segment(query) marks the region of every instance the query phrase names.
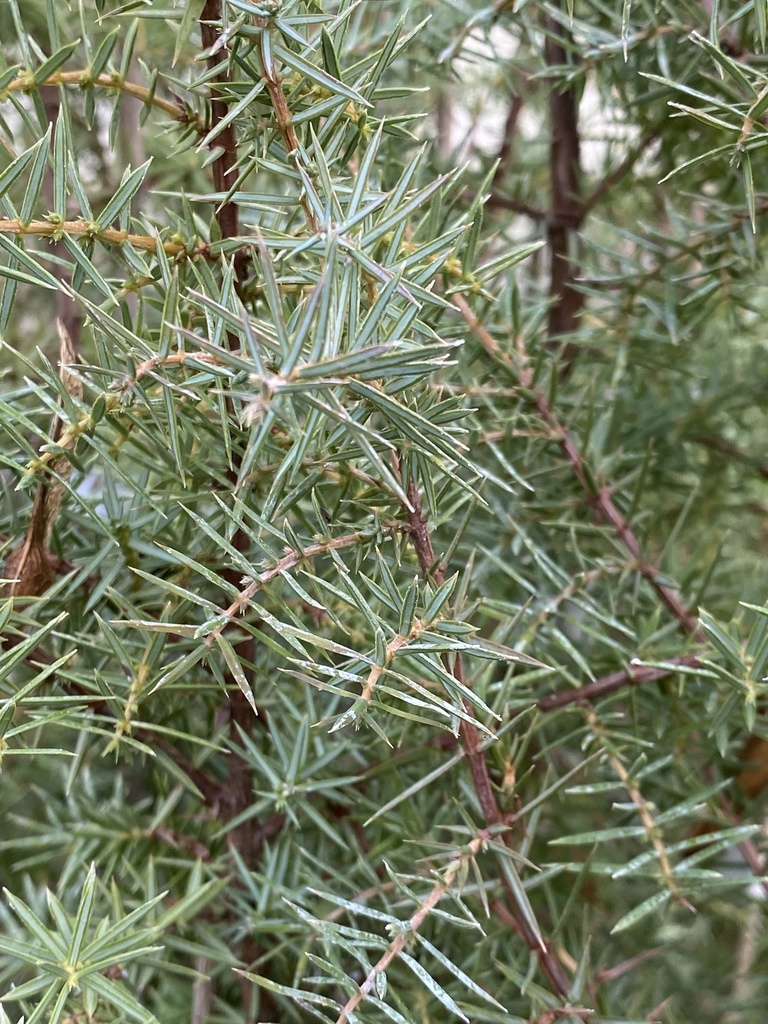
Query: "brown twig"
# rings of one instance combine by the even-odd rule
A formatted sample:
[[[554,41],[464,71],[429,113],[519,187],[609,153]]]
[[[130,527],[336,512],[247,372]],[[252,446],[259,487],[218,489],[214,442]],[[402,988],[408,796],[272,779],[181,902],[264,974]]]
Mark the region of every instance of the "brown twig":
[[[605,729],[599,721],[593,708],[588,706],[586,714],[588,725],[595,735],[601,738],[603,746],[607,751],[608,762],[627,793],[638,814],[646,833],[647,838],[655,852],[664,886],[676,902],[690,910],[694,910],[692,906],[680,893],[669,856],[649,803],[619,756],[611,747]]]
[[[300,146],[279,74],[271,54],[267,57],[262,49],[262,65],[267,91],[269,95],[278,129],[283,139],[287,156],[298,163]],[[317,217],[305,192],[303,192],[300,199],[310,231],[316,234],[320,229],[320,225]],[[263,31],[269,31],[261,19],[256,19],[262,26]]]
[[[558,441],[573,472],[601,519],[609,523],[635,563],[636,570],[648,580],[662,602],[677,620],[685,633],[698,643],[706,643],[706,636],[699,627],[697,617],[687,609],[674,590],[660,580],[656,567],[642,561],[639,543],[629,524],[614,505],[611,488],[606,485],[594,488],[590,482],[583,457],[568,430],[560,424],[546,396],[536,388],[521,339],[518,339],[517,361],[505,353],[477,317],[463,296],[456,294],[451,298],[485,350],[515,375],[521,387],[521,394],[534,404],[541,418]],[[678,667],[699,667],[700,659],[689,655],[673,659],[669,669],[644,666],[634,670],[623,670],[574,690],[542,698],[537,704],[540,710],[552,711],[572,703],[588,704],[593,700],[624,687],[661,679],[673,674]],[[739,844],[746,861],[755,875],[763,874],[764,860],[750,839]],[[656,836],[651,822],[644,820],[650,836]],[[671,878],[659,853],[663,874]],[[670,889],[679,898],[676,890]]]
[[[211,144],[220,148],[220,152],[213,164],[214,186],[217,192],[227,195],[235,180],[232,175],[237,163],[237,139],[234,124],[230,123],[216,134]],[[200,29],[204,50],[213,51],[218,40],[217,25],[222,22],[222,0],[207,0],[200,16]],[[213,80],[210,92],[210,130],[216,128],[226,115],[227,107],[222,91],[230,82],[229,71],[221,71]],[[216,219],[224,239],[239,236],[239,213],[237,204],[225,199],[216,210]],[[210,70],[216,68],[222,60],[219,53],[209,52],[207,63]],[[240,259],[239,269],[242,273],[244,260]]]
[[[750,466],[763,478],[768,478],[768,462],[762,461],[747,454],[735,445],[720,437],[711,435],[697,435],[691,439],[696,443],[731,460]]]
[[[516,360],[504,352],[476,315],[462,294],[453,294],[452,300],[485,350],[510,371],[521,387],[521,395],[534,405],[541,419],[548,428],[552,439],[558,443],[575,477],[581,486],[594,510],[598,523],[608,523],[632,559],[635,570],[647,580],[664,605],[678,621],[686,633],[699,642],[707,642],[699,629],[697,617],[687,609],[673,588],[660,579],[658,568],[642,559],[640,544],[630,525],[615,504],[611,487],[606,484],[593,484],[586,462],[572,435],[566,427],[560,423],[554,410],[545,394],[535,386],[534,376],[528,365],[526,352],[519,338]]]
[[[234,186],[237,163],[237,134],[233,123],[220,127],[228,111],[224,96],[231,80],[229,69],[216,73],[211,85],[209,138],[220,151],[213,164],[214,186],[217,192],[226,196]],[[234,745],[239,742],[240,731],[247,735],[253,730],[255,701],[253,693],[257,652],[256,639],[248,633],[243,639],[239,658],[244,686],[235,679],[219,716],[229,723],[230,742]],[[230,760],[224,812],[228,820],[239,818],[251,804],[253,792],[253,771],[247,760],[234,751]],[[225,45],[222,54],[217,53],[218,27],[222,24],[223,10],[222,0],[206,0],[199,21],[203,48],[208,51],[208,71],[213,71],[228,53]],[[229,841],[249,867],[255,867],[265,840],[257,820],[246,816],[229,834]],[[239,212],[236,203],[226,199],[216,209],[216,218],[223,239],[233,239],[239,235]],[[239,943],[239,954],[246,963],[258,956],[257,942],[249,935]],[[247,554],[253,544],[249,535],[242,527],[235,532],[231,543],[239,552]],[[241,248],[234,258],[235,275],[240,285],[246,277],[247,255]],[[250,1019],[254,990],[244,983],[241,989],[245,1014]],[[231,585],[238,586],[240,574],[234,565],[224,567],[222,575]],[[227,473],[233,489],[239,474],[237,459]],[[262,1007],[269,1015],[272,1011],[271,995],[262,994]],[[230,351],[237,347],[237,339],[230,333],[226,337]],[[227,408],[230,415],[234,414],[232,400],[227,399]],[[263,723],[266,717],[262,712],[259,720]]]
[[[438,90],[435,101],[435,146],[438,156],[444,161],[448,160],[452,152],[451,131],[453,124],[453,106],[450,94],[446,88]]]
[[[583,686],[549,695],[538,700],[535,705],[541,712],[551,712],[572,704],[587,704],[622,689],[667,678],[675,673],[679,667],[697,668],[702,664],[697,657],[690,655],[672,659],[668,663],[669,667],[632,666],[603,677]]]
[[[661,955],[666,952],[666,947],[660,946],[639,953],[609,968],[598,969],[595,973],[595,981],[599,984],[614,981],[633,971],[637,967]]]
[[[233,620],[247,608],[248,603],[260,589],[277,577],[307,560],[331,551],[359,544],[370,539],[373,534],[363,533],[354,533],[335,537],[309,545],[300,551],[291,550],[273,566],[256,577],[242,590],[228,608],[221,613],[224,619],[206,638],[206,645],[212,646],[216,639]],[[389,527],[390,531],[402,529],[402,524],[392,523]]]
[[[492,191],[488,197],[486,204],[489,208],[496,208],[506,210],[526,216],[537,222],[546,221],[548,215],[546,211],[502,194],[497,191]],[[473,195],[469,194],[470,199],[475,199]]]
[[[486,828],[504,824],[504,819],[495,797],[482,746],[480,732],[475,724],[472,705],[463,697],[462,706],[466,716],[460,723],[460,740],[469,764],[470,773]],[[411,476],[406,483],[406,493],[410,507],[404,506],[409,524],[409,532],[422,574],[426,578],[431,577],[439,585],[444,579],[444,566],[436,560],[432,541],[417,485]],[[520,909],[517,898],[507,880],[502,879],[516,930],[531,951],[539,957],[541,967],[555,991],[564,997],[570,989],[570,984],[557,958],[544,940],[537,935]],[[446,655],[443,663],[459,682],[466,686],[463,676],[461,656],[457,655],[451,664]],[[393,455],[393,463],[396,474],[401,472],[400,458]],[[506,844],[512,842],[507,831],[501,835]]]
[[[193,837],[177,831],[167,826],[160,826],[147,834],[147,838],[160,840],[175,849],[179,849],[189,853],[194,857],[204,862],[212,860],[210,850],[202,843]]]
[[[639,542],[631,527],[614,503],[611,486],[603,483],[594,490],[587,475],[585,461],[567,428],[561,425],[547,399],[541,391],[535,390],[535,402],[538,413],[559,443],[574,474],[582,486],[597,514],[598,520],[609,524],[633,560],[636,571],[645,577],[661,601],[680,624],[685,632],[699,642],[707,642],[699,628],[697,616],[686,608],[673,588],[660,580],[658,567],[642,560]],[[521,376],[521,385],[532,389],[532,374],[526,369]]]
[[[12,581],[6,588],[7,596],[41,596],[50,585],[53,574],[49,548],[53,527],[63,499],[66,480],[72,472],[72,464],[66,454],[60,454],[61,450],[75,447],[72,436],[64,436],[64,423],[61,415],[57,413],[53,418],[49,432],[50,440],[59,447],[59,453],[45,452],[47,472],[42,474],[36,487],[30,519],[25,538],[9,557],[4,571],[7,578]],[[77,398],[82,398],[82,383],[68,368],[77,361],[73,342],[62,321],[57,320],[60,342],[60,376],[67,393]]]
[[[385,973],[390,964],[405,950],[410,940],[444,896],[449,892],[459,876],[466,861],[473,859],[481,852],[488,838],[487,833],[481,833],[472,839],[465,850],[458,851],[446,870],[442,879],[436,884],[399,933],[395,937],[377,962],[372,968],[360,987],[347,1001],[341,1009],[336,1024],[346,1024],[359,1005],[375,988],[378,976]]]
[[[584,199],[581,205],[582,219],[631,171],[638,160],[643,154],[659,137],[663,124],[658,124],[648,129],[643,135],[637,144],[629,151],[625,157],[612,171],[608,172],[589,194]]]
[[[101,227],[98,223],[81,220],[64,221],[52,220],[35,220],[27,222],[11,219],[0,219],[0,233],[18,236],[33,236],[46,237],[55,240],[65,234],[77,237],[91,238],[109,245],[118,246],[127,244],[141,251],[156,253],[160,244],[155,236],[138,235],[116,229]],[[162,248],[166,255],[171,257],[207,255],[207,248],[203,245],[197,245],[191,248],[180,242],[171,241],[162,243]]]
[[[766,858],[757,848],[752,840],[748,838],[739,842],[739,848],[745,861],[753,875],[760,878],[765,874]],[[736,826],[741,825],[741,820],[735,809],[731,800],[727,793],[721,792],[718,797],[721,809],[731,825]],[[761,885],[765,895],[768,896],[768,882],[761,880]]]
[[[502,183],[508,169],[513,156],[515,138],[519,119],[523,106],[523,97],[519,94],[515,94],[511,97],[505,122],[502,144],[497,155],[497,166],[492,181],[492,186],[497,186]]]
[[[116,73],[91,76],[88,69],[56,72],[40,82],[35,82],[33,76],[24,73],[7,85],[0,93],[0,103],[11,93],[16,92],[28,93],[46,87],[69,86],[81,89],[96,87],[123,92],[145,104],[162,111],[181,124],[192,124],[199,133],[204,133],[205,127],[197,114],[193,114],[177,102],[166,100],[156,95],[155,91],[143,86],[126,81]]]
[[[553,340],[576,330],[583,305],[583,294],[574,287],[577,269],[572,259],[571,248],[584,215],[581,194],[580,138],[578,124],[578,96],[575,85],[564,86],[552,80],[549,98],[550,146],[550,206],[547,224],[547,235],[550,258],[550,281],[549,338]],[[565,65],[568,59],[565,47],[572,42],[569,33],[551,16],[547,21],[544,54],[547,65],[553,67]],[[564,353],[567,361],[575,355],[576,351]]]

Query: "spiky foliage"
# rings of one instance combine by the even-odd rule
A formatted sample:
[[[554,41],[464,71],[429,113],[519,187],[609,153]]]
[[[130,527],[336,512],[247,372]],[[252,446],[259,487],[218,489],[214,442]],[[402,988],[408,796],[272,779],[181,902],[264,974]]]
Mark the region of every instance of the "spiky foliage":
[[[433,1021],[763,1021],[766,1008],[759,902],[761,774],[738,763],[762,758],[768,627],[764,600],[764,351],[761,225],[768,203],[761,153],[766,141],[766,2],[633,4],[314,0],[79,0],[7,0],[1,8],[0,330],[5,374],[0,400],[4,585],[0,607],[0,866],[6,887],[0,942],[0,996],[7,1019],[36,1022]],[[504,102],[505,137],[498,155],[477,132]]]

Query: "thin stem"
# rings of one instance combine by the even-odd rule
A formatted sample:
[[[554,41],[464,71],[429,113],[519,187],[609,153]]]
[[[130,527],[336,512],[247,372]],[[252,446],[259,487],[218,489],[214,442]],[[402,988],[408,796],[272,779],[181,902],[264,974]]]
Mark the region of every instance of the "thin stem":
[[[692,910],[691,904],[680,894],[671,863],[659,829],[653,816],[650,805],[631,776],[623,762],[611,747],[605,730],[597,718],[595,711],[590,707],[587,711],[587,721],[594,734],[599,736],[608,754],[608,760],[614,772],[625,789],[636,809],[651,844],[656,854],[664,884],[668,891],[677,902]]]
[[[116,73],[99,75],[94,78],[87,69],[57,72],[40,82],[35,82],[30,76],[21,75],[0,91],[0,102],[8,98],[9,94],[16,92],[27,93],[50,86],[69,86],[81,89],[96,87],[123,92],[134,97],[141,102],[162,111],[178,122],[184,124],[193,124],[199,134],[205,130],[200,116],[190,112],[177,102],[169,101],[157,96],[155,92],[143,86],[125,80]]]
[[[548,216],[547,211],[504,195],[497,191],[492,191],[488,197],[486,204],[489,208],[496,208],[505,210],[523,215],[537,222],[546,221]],[[474,196],[470,195],[470,199],[474,199]]]
[[[213,165],[215,191],[227,195],[235,180],[232,175],[237,163],[237,140],[235,126],[231,123],[216,133],[211,144],[219,148],[220,152]],[[217,26],[222,20],[222,0],[207,0],[200,16],[200,30],[204,49],[212,51],[218,40]],[[211,130],[215,129],[226,116],[227,108],[222,91],[230,82],[229,72],[221,72],[213,81],[210,92]],[[225,200],[216,210],[216,219],[224,239],[239,236],[239,213],[237,205]],[[217,67],[221,60],[220,54],[211,52],[207,61],[209,69]],[[244,270],[243,261],[236,265],[239,277]]]
[[[66,221],[52,221],[48,220],[23,222],[17,219],[0,219],[0,233],[18,236],[36,236],[56,239],[64,234],[79,237],[90,237],[105,244],[118,247],[127,244],[139,250],[151,253],[157,253],[159,244],[158,239],[153,236],[138,235],[116,229],[100,227],[97,223],[82,220]],[[191,249],[182,243],[170,241],[162,243],[162,248],[166,255],[171,257],[208,255],[208,250],[206,245],[197,245]]]
[[[523,105],[523,97],[518,94],[513,94],[510,100],[504,128],[503,140],[497,156],[497,166],[492,181],[492,186],[497,186],[501,184],[506,174],[513,156],[515,138],[518,124]]]
[[[586,216],[604,197],[611,190],[632,170],[637,161],[643,154],[659,137],[663,124],[658,124],[647,130],[634,148],[630,150],[620,164],[607,174],[602,179],[582,202],[582,217]]]
[[[688,655],[672,659],[667,663],[669,667],[633,666],[613,673],[580,687],[552,694],[542,698],[536,702],[536,707],[543,712],[551,712],[572,704],[582,704],[591,702],[622,689],[667,678],[683,667],[696,668],[701,667],[701,663],[697,657]]]
[[[282,85],[280,75],[271,52],[264,43],[263,35],[270,30],[263,19],[256,19],[262,26],[261,61],[267,90],[274,113],[278,129],[283,139],[287,156],[295,162],[299,160],[300,143],[292,121],[292,117]],[[299,198],[310,230],[314,235],[320,231],[320,224],[305,192]]]
[[[752,467],[762,478],[768,478],[768,463],[755,458],[744,452],[735,445],[720,437],[711,435],[697,435],[691,439],[696,443],[718,454],[722,455],[729,460],[733,460]]]
[[[467,698],[462,698],[462,706],[466,716],[460,724],[460,740],[469,764],[470,773],[486,827],[504,825],[504,818],[497,803],[484,754],[479,730],[474,723],[473,709]],[[416,483],[411,476],[406,487],[408,505],[404,507],[409,523],[409,532],[424,579],[431,577],[439,586],[444,581],[444,566],[436,561],[432,540]],[[515,923],[515,929],[532,952],[539,957],[541,967],[555,991],[564,997],[570,991],[570,984],[558,960],[551,949],[534,931],[519,907],[517,897],[507,881],[502,879]],[[446,655],[443,664],[463,686],[467,685],[463,677],[461,656],[456,654],[452,666]],[[396,472],[401,470],[400,456],[393,455],[393,465]],[[501,835],[508,846],[511,842],[508,831]]]
[[[459,875],[465,861],[474,859],[482,850],[488,838],[487,833],[481,832],[471,840],[466,849],[458,851],[446,870],[443,879],[435,885],[424,901],[419,906],[403,928],[396,936],[371,970],[357,992],[343,1006],[335,1024],[346,1024],[359,1005],[375,988],[377,977],[385,972],[390,965],[405,949],[410,940],[444,896],[448,893]]]
[[[558,443],[572,471],[593,507],[598,523],[608,523],[631,557],[635,570],[647,580],[662,602],[678,621],[685,632],[698,642],[705,643],[706,639],[698,627],[697,617],[687,609],[673,588],[660,580],[658,567],[642,560],[640,544],[629,523],[614,504],[612,488],[607,484],[593,485],[584,457],[568,429],[560,423],[554,410],[544,393],[536,388],[533,373],[528,366],[527,355],[521,339],[517,339],[517,358],[513,359],[508,353],[504,352],[476,315],[462,295],[454,294],[452,300],[484,349],[513,374],[521,388],[521,395],[534,405],[541,419],[549,429],[551,438]]]
[[[223,620],[207,637],[205,642],[210,648],[228,624],[235,620],[238,615],[245,611],[249,602],[257,592],[278,576],[312,558],[330,551],[361,544],[371,539],[374,533],[355,533],[335,537],[308,546],[300,551],[290,551],[273,566],[253,579],[238,595],[228,608],[222,612]],[[391,531],[402,529],[402,523],[393,523],[387,528]]]
[[[550,134],[550,207],[547,225],[547,234],[550,256],[550,285],[549,336],[551,340],[576,330],[583,305],[583,294],[573,287],[578,270],[571,257],[571,246],[584,215],[581,194],[580,140],[578,124],[578,92],[575,84],[564,87],[557,80],[550,83],[549,108]],[[564,65],[569,61],[565,46],[571,43],[570,35],[553,17],[547,20],[544,56],[548,66],[555,67]]]
[[[47,457],[48,471],[39,480],[35,492],[29,525],[24,540],[12,553],[8,560],[4,571],[7,578],[13,581],[7,585],[7,596],[38,596],[44,593],[50,584],[53,574],[49,551],[52,530],[64,496],[65,482],[72,472],[73,464],[61,450],[71,450],[74,446],[73,436],[69,435],[61,415],[57,413],[53,418],[49,431],[50,440],[58,444],[60,451],[42,453]],[[60,379],[67,393],[78,400],[82,398],[82,383],[68,368],[78,361],[74,344],[62,321],[58,319],[57,324],[60,340]]]

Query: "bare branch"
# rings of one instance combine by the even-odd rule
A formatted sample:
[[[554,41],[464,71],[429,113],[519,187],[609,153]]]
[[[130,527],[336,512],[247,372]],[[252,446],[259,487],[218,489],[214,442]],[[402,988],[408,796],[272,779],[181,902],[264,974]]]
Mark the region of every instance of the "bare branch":
[[[658,138],[661,132],[663,124],[658,124],[647,130],[636,145],[627,154],[623,160],[598,183],[589,195],[584,198],[582,205],[582,217],[586,216],[633,168],[637,161]]]
[[[237,161],[237,140],[235,126],[231,123],[217,133],[212,143],[221,150],[213,165],[215,191],[227,195],[235,181],[233,174]],[[222,18],[222,0],[207,0],[200,16],[200,29],[204,49],[212,51],[218,39],[216,25]],[[227,106],[223,98],[222,88],[226,88],[230,80],[228,72],[221,72],[213,81],[210,98],[211,120],[209,131],[217,127],[227,114]],[[232,238],[239,236],[239,215],[237,205],[226,200],[217,209],[216,216],[223,238]],[[221,54],[211,52],[208,58],[208,69],[216,68],[221,61]]]
[[[667,678],[675,673],[679,667],[697,668],[702,664],[696,656],[689,655],[670,660],[667,667],[638,666],[618,671],[580,687],[552,694],[537,701],[536,706],[540,711],[551,712],[572,704],[585,704],[606,696],[621,689]]]
[[[497,157],[498,164],[492,180],[492,186],[500,185],[505,176],[513,156],[514,148],[514,142],[517,130],[517,126],[523,106],[523,97],[517,93],[511,97],[505,122],[503,138]]]
[[[550,285],[549,338],[553,339],[576,330],[583,305],[583,294],[574,288],[577,268],[572,259],[571,248],[584,215],[581,193],[580,139],[578,125],[578,99],[575,85],[564,86],[553,80],[550,85],[549,108],[550,134],[550,207],[547,225],[547,234],[550,257]],[[550,67],[563,66],[568,59],[565,47],[571,40],[566,30],[553,18],[549,18],[546,25],[545,60]],[[566,353],[566,360],[576,353]]]

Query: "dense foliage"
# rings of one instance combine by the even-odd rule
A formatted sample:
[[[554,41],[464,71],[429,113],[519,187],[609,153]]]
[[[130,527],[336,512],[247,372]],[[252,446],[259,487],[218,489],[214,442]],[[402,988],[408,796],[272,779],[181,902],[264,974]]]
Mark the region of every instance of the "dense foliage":
[[[767,1],[431,0],[8,0],[0,6],[0,352],[0,563],[0,813],[0,1017],[16,1022],[378,1022],[763,1021],[767,1006],[761,795],[766,779],[766,481],[764,221],[768,206]]]

